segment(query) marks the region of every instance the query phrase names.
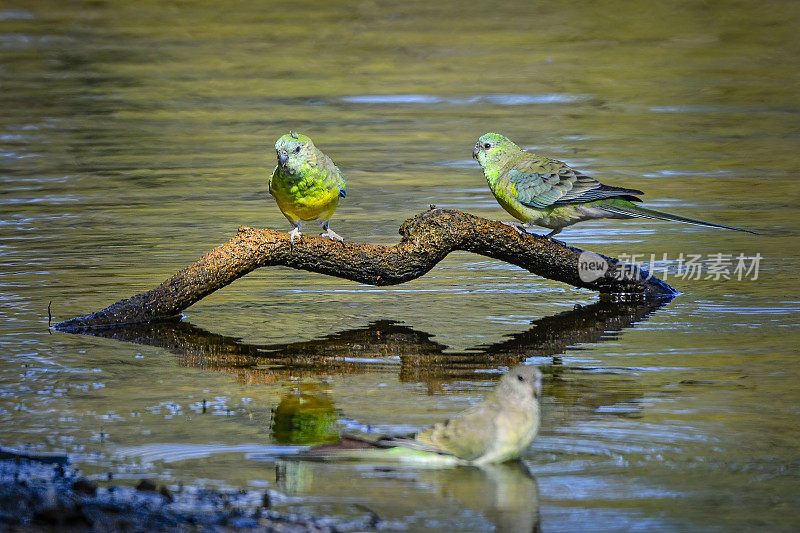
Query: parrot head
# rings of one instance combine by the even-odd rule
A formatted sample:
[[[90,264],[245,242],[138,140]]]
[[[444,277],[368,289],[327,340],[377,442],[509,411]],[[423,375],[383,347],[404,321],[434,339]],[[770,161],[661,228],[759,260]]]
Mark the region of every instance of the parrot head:
[[[292,175],[306,162],[313,153],[314,145],[310,138],[305,135],[293,132],[281,136],[276,142],[275,147],[279,167]]]
[[[473,158],[477,159],[479,163],[484,169],[493,167],[500,164],[506,154],[522,151],[519,147],[506,137],[497,133],[487,133],[479,138],[473,150]]]
[[[538,399],[541,394],[541,388],[542,374],[538,367],[525,365],[517,365],[508,371],[501,380],[496,389],[498,397],[506,401],[518,402],[521,400],[531,400]]]

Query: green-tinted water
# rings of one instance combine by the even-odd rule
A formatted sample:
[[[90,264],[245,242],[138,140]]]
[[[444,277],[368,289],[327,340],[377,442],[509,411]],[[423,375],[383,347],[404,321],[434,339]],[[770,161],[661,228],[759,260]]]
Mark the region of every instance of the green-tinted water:
[[[527,3],[318,3],[6,2],[0,5],[0,328],[0,444],[69,453],[83,470],[100,478],[157,478],[170,485],[194,483],[274,490],[276,506],[316,514],[359,516],[363,503],[395,528],[455,530],[527,529],[540,518],[543,530],[797,529],[800,479],[800,363],[797,359],[799,189],[800,45],[797,3]],[[590,306],[596,295],[535,277],[514,267],[466,254],[452,255],[422,279],[395,288],[374,288],[286,269],[258,271],[191,307],[184,326],[119,333],[119,339],[67,335],[47,330],[47,302],[58,320],[80,315],[151,287],[234,234],[238,225],[290,227],[266,193],[266,177],[274,163],[273,140],[291,128],[307,133],[336,161],[350,182],[331,226],[347,239],[394,244],[401,221],[433,204],[504,219],[470,153],[479,134],[498,130],[528,148],[563,159],[609,184],[646,190],[650,206],[762,232],[752,235],[650,221],[604,221],[581,224],[561,234],[571,244],[610,255],[655,254],[682,295],[661,309]],[[368,464],[286,464],[273,457],[293,444],[270,410],[291,403],[299,383],[328,416],[331,403],[346,428],[405,431],[440,420],[480,399],[506,365],[526,358],[546,372],[543,429],[523,461],[535,479],[515,468],[431,470],[394,469]],[[758,280],[675,278],[680,254],[699,254],[709,268],[712,254],[762,255]],[[310,435],[325,436],[326,427],[299,424]]]

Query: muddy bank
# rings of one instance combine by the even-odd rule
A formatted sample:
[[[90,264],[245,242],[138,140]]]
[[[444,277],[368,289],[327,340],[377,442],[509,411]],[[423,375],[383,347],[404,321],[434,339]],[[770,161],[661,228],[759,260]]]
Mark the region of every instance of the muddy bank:
[[[122,486],[98,487],[96,483],[81,476],[79,472],[69,466],[67,457],[58,456],[36,456],[0,448],[0,531],[207,531],[216,532],[235,531],[270,532],[329,532],[372,528],[376,525],[374,516],[367,516],[357,523],[342,523],[324,518],[312,518],[275,512],[269,509],[271,497],[269,492],[244,490],[228,492],[197,488],[185,488],[176,492],[143,479],[136,487]]]

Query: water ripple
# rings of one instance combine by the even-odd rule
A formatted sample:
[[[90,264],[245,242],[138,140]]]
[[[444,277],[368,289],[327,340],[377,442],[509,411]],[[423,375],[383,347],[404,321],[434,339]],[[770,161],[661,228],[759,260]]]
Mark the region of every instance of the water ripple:
[[[791,106],[736,106],[714,105],[667,105],[663,106],[652,106],[648,108],[650,112],[657,113],[723,113],[727,114],[742,113],[762,113],[767,112],[790,113],[798,113],[798,108]]]
[[[21,9],[6,9],[4,10],[0,10],[0,21],[15,20],[31,20],[35,19],[34,15],[29,11]]]
[[[284,455],[296,453],[304,448],[293,446],[268,446],[255,444],[225,445],[181,444],[158,443],[132,447],[121,447],[117,449],[117,455],[125,457],[137,457],[146,462],[160,461],[166,463],[195,459],[205,458],[222,453],[238,453],[276,455]]]
[[[395,105],[408,104],[421,105],[434,104],[467,105],[481,103],[510,106],[525,105],[560,104],[565,104],[588,101],[592,99],[592,95],[582,94],[565,94],[561,93],[539,94],[500,94],[477,95],[468,97],[449,97],[430,95],[410,94],[380,95],[360,95],[344,97],[340,99],[347,103],[373,105]]]

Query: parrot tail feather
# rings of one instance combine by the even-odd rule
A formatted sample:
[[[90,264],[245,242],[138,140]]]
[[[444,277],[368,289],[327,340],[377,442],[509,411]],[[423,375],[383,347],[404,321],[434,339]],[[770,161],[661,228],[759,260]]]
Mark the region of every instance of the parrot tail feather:
[[[719,224],[682,216],[647,208],[637,205],[631,204],[629,205],[604,205],[603,209],[613,213],[633,217],[680,222],[703,226],[720,228],[743,232],[758,235],[758,233],[749,230],[736,227]]]

